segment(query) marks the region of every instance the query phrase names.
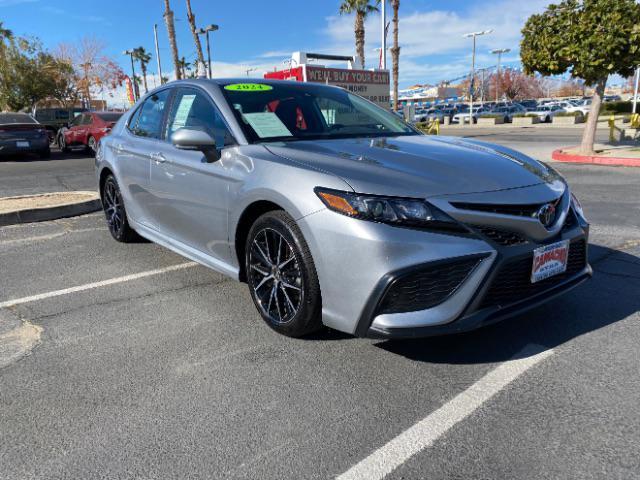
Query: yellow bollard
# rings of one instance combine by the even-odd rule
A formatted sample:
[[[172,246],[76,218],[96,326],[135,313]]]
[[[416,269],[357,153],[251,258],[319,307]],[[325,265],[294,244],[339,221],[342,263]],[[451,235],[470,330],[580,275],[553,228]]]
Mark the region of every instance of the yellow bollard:
[[[615,130],[615,116],[612,114],[609,118],[608,123],[610,131],[609,140],[610,143],[615,143],[615,138],[614,134]]]
[[[636,113],[631,116],[630,123],[632,128],[640,128],[640,114]]]
[[[436,118],[432,120],[427,129],[427,133],[430,135],[439,135],[440,131],[440,124],[439,120]]]

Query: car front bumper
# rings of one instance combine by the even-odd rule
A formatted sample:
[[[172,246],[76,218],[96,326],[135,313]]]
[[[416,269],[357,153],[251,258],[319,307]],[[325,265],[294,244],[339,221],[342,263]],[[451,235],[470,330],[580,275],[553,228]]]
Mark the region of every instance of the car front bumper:
[[[542,303],[574,287],[590,277],[592,272],[587,260],[588,226],[577,222],[546,241],[541,242],[529,241],[521,245],[501,246],[483,237],[449,235],[409,229],[352,219],[324,209],[298,221],[308,243],[315,262],[321,289],[323,305],[323,321],[327,326],[362,337],[385,338],[400,338],[429,336],[467,331],[505,319]],[[477,262],[464,279],[443,301],[430,308],[394,313],[384,313],[383,305],[390,288],[399,278],[448,262],[462,261],[477,258]],[[569,271],[533,288],[526,285],[526,279],[520,278],[521,290],[514,294],[513,301],[505,300],[503,291],[498,303],[487,300],[496,293],[491,288],[500,288],[499,282],[504,282],[504,272],[514,265],[525,265],[532,258],[534,248],[561,240],[570,240],[571,246],[584,245],[584,256],[579,251],[575,264]]]

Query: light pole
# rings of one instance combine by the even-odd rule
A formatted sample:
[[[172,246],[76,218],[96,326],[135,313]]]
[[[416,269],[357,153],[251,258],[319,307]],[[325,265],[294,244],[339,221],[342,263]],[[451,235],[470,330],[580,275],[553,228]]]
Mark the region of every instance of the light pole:
[[[130,50],[126,50],[122,53],[125,55],[129,55],[131,60],[132,78],[133,90],[134,94],[134,98],[136,101],[139,99],[137,83],[136,82],[135,68],[134,59],[134,51],[135,50],[131,49]]]
[[[210,45],[209,32],[215,31],[219,30],[219,25],[212,24],[206,27],[198,29],[198,34],[205,34],[206,36],[207,57],[208,65],[208,77],[212,79],[211,62],[211,56]]]
[[[632,114],[633,112],[633,114],[637,113],[637,106],[639,90],[640,76],[640,66],[638,66],[636,70],[635,80],[634,87],[633,108]]]
[[[161,60],[160,58],[159,47],[157,29],[157,24],[154,24],[154,37],[156,54],[158,73],[158,74],[161,86],[163,84],[162,73]]]
[[[472,65],[470,81],[470,106],[469,117],[470,125],[473,125],[473,94],[475,75],[475,65],[476,43],[476,37],[488,34],[493,32],[493,28],[488,30],[468,33],[463,35],[463,37],[468,38],[472,38],[473,40],[472,61]]]
[[[499,100],[500,89],[501,81],[501,60],[502,54],[507,53],[512,50],[508,48],[503,49],[495,49],[490,51],[490,53],[498,55],[497,70],[496,93],[496,102],[500,101]]]
[[[381,10],[382,31],[381,52],[381,66],[382,71],[387,69],[387,61],[386,52],[387,48],[386,29],[386,0],[382,1]]]
[[[247,68],[245,71],[247,77],[249,77],[249,74],[252,72],[257,70],[257,68],[253,67],[251,68]]]

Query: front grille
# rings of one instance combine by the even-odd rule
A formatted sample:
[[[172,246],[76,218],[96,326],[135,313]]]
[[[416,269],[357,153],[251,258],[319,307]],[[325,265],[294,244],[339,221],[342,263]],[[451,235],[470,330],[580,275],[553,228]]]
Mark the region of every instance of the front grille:
[[[531,284],[531,277],[533,254],[521,259],[515,260],[501,267],[494,279],[483,300],[480,308],[499,306],[503,307],[536,295],[555,286],[584,269],[586,265],[586,240],[579,240],[572,243],[569,250],[567,268],[565,273],[551,277],[536,283]]]
[[[452,202],[451,205],[459,209],[485,212],[492,213],[515,216],[528,217],[535,217],[540,208],[548,202],[537,204],[484,204],[478,203]],[[560,200],[560,197],[551,203],[557,205]]]
[[[399,313],[422,310],[434,307],[443,302],[452,295],[482,259],[478,256],[471,258],[466,258],[445,263],[428,266],[421,270],[404,275],[394,281],[382,300],[379,307],[379,314],[390,313]]]
[[[473,227],[483,235],[487,237],[494,242],[503,246],[509,246],[522,244],[527,242],[527,239],[515,232],[500,229],[488,226],[478,226],[474,225]]]

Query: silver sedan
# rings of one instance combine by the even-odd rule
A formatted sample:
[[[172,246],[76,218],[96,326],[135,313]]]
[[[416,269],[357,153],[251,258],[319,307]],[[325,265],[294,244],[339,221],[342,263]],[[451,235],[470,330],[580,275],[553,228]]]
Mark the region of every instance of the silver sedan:
[[[225,79],[176,81],[147,94],[101,141],[96,155],[97,179],[110,232],[117,241],[134,242],[139,235],[247,284],[258,312],[271,328],[288,336],[301,336],[326,326],[355,335],[381,338],[425,336],[470,330],[512,316],[572,288],[592,275],[587,259],[588,225],[580,206],[564,179],[551,168],[516,151],[471,140],[425,136],[392,114],[340,88],[308,83]]]

